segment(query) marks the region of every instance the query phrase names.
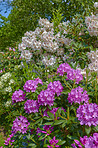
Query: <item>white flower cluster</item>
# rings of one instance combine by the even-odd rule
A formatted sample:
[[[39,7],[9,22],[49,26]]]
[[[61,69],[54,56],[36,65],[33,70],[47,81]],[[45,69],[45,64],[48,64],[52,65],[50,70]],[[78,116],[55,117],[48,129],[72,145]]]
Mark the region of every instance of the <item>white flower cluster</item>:
[[[51,65],[51,66],[55,64],[56,62],[56,58],[58,57],[54,57],[52,55],[49,60],[47,56],[44,56],[42,61],[44,65],[48,66]]]
[[[15,65],[14,69],[15,71],[23,67],[20,65]]]
[[[86,17],[85,22],[87,27],[88,27],[87,31],[88,29],[90,36],[98,36],[98,15],[96,12],[96,15],[92,14],[92,16]],[[95,8],[98,8],[98,2],[95,2],[94,5]]]
[[[94,5],[95,8],[98,8],[98,2],[95,2]]]
[[[25,60],[30,60],[32,57],[32,51],[36,56],[37,52],[41,56],[44,49],[47,53],[50,53],[51,55],[55,53],[55,55],[60,56],[58,55],[62,55],[64,54],[64,50],[63,46],[62,48],[63,44],[68,45],[72,40],[68,38],[65,38],[64,34],[67,34],[67,32],[65,29],[64,32],[61,36],[59,31],[58,34],[54,35],[53,23],[51,23],[46,19],[41,19],[40,17],[39,23],[39,27],[36,28],[35,31],[29,31],[29,32],[27,31],[24,35],[24,37],[22,37],[22,43],[20,43],[18,47],[21,52],[21,57],[27,59]],[[60,30],[62,30],[62,25],[67,25],[68,23],[69,22],[65,23],[67,22],[64,23],[59,25]],[[47,63],[44,65],[49,65],[50,61],[49,63],[48,61],[47,58],[44,57],[43,61],[47,61],[48,63]],[[30,49],[31,50],[26,50],[26,48]],[[52,58],[53,60],[53,57]]]
[[[98,73],[98,50],[94,51],[96,52],[92,51],[88,52],[87,54],[88,58],[92,61],[90,62],[92,63],[88,64],[88,68],[92,71],[94,71]]]
[[[2,78],[0,78],[2,82],[7,82],[7,80],[11,77],[11,73],[9,72],[7,73],[5,73],[5,74],[0,77]]]
[[[12,79],[10,79],[9,85],[13,84],[15,81]]]
[[[32,52],[31,54],[29,50],[24,50],[21,52],[21,56],[22,58],[28,60],[26,61],[30,61],[30,60],[32,56]]]
[[[12,79],[11,80],[11,76],[12,76],[10,72],[7,73],[3,74],[0,78],[0,90],[5,93],[7,92],[11,92],[12,90],[11,85],[16,82]]]
[[[4,92],[11,92],[12,90],[11,86],[7,86],[9,87],[4,88]]]
[[[12,100],[8,101],[5,103],[5,107],[9,107],[11,104],[12,102],[10,101]]]
[[[51,23],[46,19],[42,19],[40,18],[39,22],[39,26],[44,27],[46,29],[52,29],[53,27],[53,23]]]
[[[0,89],[2,89],[4,85],[2,81],[0,81]]]

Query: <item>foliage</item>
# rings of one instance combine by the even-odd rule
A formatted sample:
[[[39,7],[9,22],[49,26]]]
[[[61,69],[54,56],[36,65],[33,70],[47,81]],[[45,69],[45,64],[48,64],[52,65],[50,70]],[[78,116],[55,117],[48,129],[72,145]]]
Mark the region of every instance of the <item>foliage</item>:
[[[92,51],[97,51],[97,48],[95,46],[95,42],[97,39],[97,37],[91,37],[88,32],[84,20],[81,15],[77,14],[74,17],[74,22],[72,22],[67,25],[68,33],[63,37],[72,39],[71,43],[66,47],[63,43],[64,52],[64,56],[70,56],[65,59],[58,56],[58,60],[56,62],[53,66],[45,66],[41,61],[37,62],[37,54],[29,61],[25,61],[25,59],[19,59],[19,52],[17,51],[15,56],[13,51],[8,52],[12,57],[14,56],[18,58],[17,60],[15,57],[15,61],[12,60],[10,65],[11,71],[11,77],[15,82],[12,87],[12,91],[5,95],[1,92],[2,93],[0,102],[1,108],[1,117],[5,118],[6,123],[5,127],[9,126],[7,133],[9,135],[17,127],[18,132],[10,139],[15,140],[11,145],[10,141],[8,145],[3,148],[9,147],[22,147],[22,146],[39,148],[48,147],[53,141],[53,139],[56,139],[55,144],[61,146],[61,148],[65,147],[69,147],[71,148],[71,144],[76,140],[80,140],[80,138],[86,135],[89,137],[98,132],[98,125],[94,127],[94,122],[87,121],[90,119],[89,115],[86,113],[83,114],[81,120],[85,117],[86,122],[93,124],[90,126],[83,124],[79,120],[77,115],[77,111],[79,107],[85,104],[85,98],[89,97],[88,106],[85,110],[89,110],[90,114],[91,114],[91,110],[93,115],[92,120],[97,120],[97,109],[88,107],[90,103],[94,104],[98,107],[98,97],[97,90],[98,92],[97,82],[98,80],[96,71],[91,72],[88,65],[91,61],[87,58],[87,52]],[[8,105],[8,104],[4,105],[9,101],[13,102],[11,98],[14,92],[19,90],[20,88],[26,95],[26,99],[22,102],[21,99],[22,95],[20,93],[19,99],[16,103]],[[32,80],[35,84],[36,88],[35,92],[28,92],[24,87],[24,86],[28,80]],[[56,12],[53,19],[54,23],[54,26],[58,28],[62,17],[61,12],[57,11]],[[27,118],[29,125],[27,129],[27,133],[22,134],[21,132],[24,128],[26,119],[21,121],[23,122],[19,122],[19,118],[17,119],[15,117],[23,116]],[[29,99],[34,101],[38,101],[39,105],[35,107],[38,108],[38,112],[34,112],[35,110],[34,106],[30,104],[26,105],[26,101]],[[78,92],[74,91],[74,99],[72,96],[72,105],[69,101],[68,97],[72,90],[78,89],[77,88],[83,88],[84,93],[81,92],[81,89]],[[4,58],[7,60],[2,59],[2,69],[6,66],[6,72],[8,72],[9,59],[5,55]],[[32,112],[30,113],[26,113],[26,106]],[[83,98],[84,102],[80,101],[80,103],[76,103],[76,101],[79,98],[81,101]],[[80,83],[76,83],[80,77],[84,79],[79,82]],[[67,27],[63,25],[64,28],[60,31],[61,35],[63,34],[63,29]],[[77,67],[81,68],[81,73],[77,71]],[[4,71],[0,74],[2,79],[2,77],[5,72]],[[85,72],[82,77],[82,68]],[[27,89],[31,89],[30,84],[25,87],[30,87]],[[43,84],[38,83],[37,79],[40,83],[42,79]],[[70,65],[63,64],[65,61]],[[53,104],[49,104],[49,100],[51,102],[53,101]],[[83,14],[84,19],[86,14]],[[8,86],[9,80],[6,83]],[[83,96],[82,99],[78,97]],[[55,16],[59,16],[59,20],[57,17]],[[19,65],[21,61],[21,67]],[[63,92],[61,90],[63,86]],[[51,93],[53,96],[50,97]],[[84,34],[80,31],[82,30]],[[50,100],[54,98],[55,100]],[[45,103],[41,105],[44,101]],[[80,113],[83,111],[81,109]],[[15,124],[13,125],[13,120]],[[34,63],[31,61],[34,60]],[[75,101],[73,101],[75,98],[76,97]]]

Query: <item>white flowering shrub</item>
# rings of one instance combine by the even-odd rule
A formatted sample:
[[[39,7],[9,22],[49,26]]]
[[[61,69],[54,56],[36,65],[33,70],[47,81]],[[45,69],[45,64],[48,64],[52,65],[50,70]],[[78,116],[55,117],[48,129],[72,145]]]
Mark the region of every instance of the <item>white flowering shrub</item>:
[[[98,7],[98,2],[96,2],[95,1],[94,6],[96,10],[95,15],[92,13],[92,15],[88,17],[86,17],[85,22],[88,29],[87,29],[89,32],[90,36],[98,36],[98,9],[97,11]]]
[[[64,30],[64,27],[61,25],[68,25],[68,22],[60,23],[59,27],[61,32],[63,29],[64,31],[65,32],[61,35],[59,31],[55,36],[54,34],[53,23],[51,23],[46,19],[41,19],[40,17],[39,23],[39,27],[36,28],[35,31],[28,31],[23,35],[26,37],[22,37],[22,43],[20,43],[18,47],[21,52],[21,57],[25,59],[28,61],[32,58],[33,60],[34,55],[37,55],[38,57],[37,61],[40,57],[44,65],[54,65],[51,63],[55,63],[56,61],[57,56],[61,56],[64,55],[64,49],[63,45],[69,45],[72,40],[68,38],[65,38],[64,34],[67,34],[67,30]],[[48,54],[50,54],[50,60],[46,58],[48,57],[46,56],[42,57],[42,54],[44,54],[44,52]],[[54,54],[56,56],[51,56]],[[31,50],[26,50],[29,49]]]
[[[12,74],[9,72],[4,74],[0,77],[0,92],[6,94],[7,92],[11,92],[12,90],[12,88],[11,88],[14,82],[15,84],[15,82],[12,78],[11,80]]]
[[[5,107],[9,107],[11,105],[12,101],[10,100],[5,103]]]
[[[87,55],[91,62],[92,63],[88,64],[88,67],[90,71],[93,71],[97,72],[97,76],[98,74],[98,50],[94,51],[91,51],[87,53]]]

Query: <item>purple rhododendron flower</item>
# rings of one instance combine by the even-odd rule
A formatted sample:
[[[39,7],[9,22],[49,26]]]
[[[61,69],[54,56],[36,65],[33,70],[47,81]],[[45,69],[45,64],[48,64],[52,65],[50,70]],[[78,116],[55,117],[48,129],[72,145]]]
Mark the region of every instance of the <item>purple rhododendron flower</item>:
[[[50,135],[51,131],[52,132],[54,127],[51,127],[51,125],[46,125],[42,128],[46,131],[42,131],[42,133],[44,133],[48,135]]]
[[[9,49],[10,52],[12,50],[10,46]]]
[[[39,77],[35,79],[36,84],[40,83],[41,84],[43,85],[43,82],[42,81]]]
[[[29,91],[34,92],[37,90],[35,89],[39,86],[36,86],[39,84],[37,83],[43,84],[42,80],[38,78],[34,79],[36,80],[30,80],[26,81],[25,85],[23,87],[25,91],[26,89],[26,92],[31,92]]]
[[[78,147],[74,144],[76,143],[74,143],[70,145],[74,148],[76,148]]]
[[[55,100],[54,96],[54,92],[52,91],[47,90],[43,91],[43,89],[38,96],[38,101],[39,105],[43,105],[47,106],[45,105],[53,106],[54,100]]]
[[[55,93],[57,93],[57,96],[61,95],[61,93],[63,89],[63,88],[60,81],[55,81],[52,83],[51,81],[48,85],[47,90],[51,90]]]
[[[35,81],[33,80],[29,80],[27,81],[26,82],[24,86],[23,87],[25,91],[26,89],[26,92],[31,92],[29,91],[34,92],[35,92],[37,87],[38,87]]]
[[[35,100],[27,100],[24,105],[24,109],[26,110],[26,114],[27,112],[28,114],[34,112],[32,113],[38,112],[39,106],[37,101]]]
[[[49,135],[50,135],[53,130],[54,127],[51,127],[51,125],[47,125],[43,126],[43,128],[45,130],[41,130],[38,126],[36,133],[37,131],[37,134],[39,138],[40,136],[38,134],[39,133],[43,133]],[[43,140],[44,140],[44,139],[43,138]]]
[[[18,116],[20,117],[15,117],[17,118],[13,121],[13,125],[12,129],[15,134],[18,130],[19,131],[23,134],[28,132],[25,132],[29,129],[27,129],[30,124],[27,119],[27,118],[23,116]]]
[[[66,74],[71,68],[68,63],[62,63],[62,65],[61,63],[57,69],[57,74],[60,73],[59,76],[63,76],[65,72]]]
[[[86,90],[83,92],[83,87],[82,89],[79,85],[78,87],[74,89],[73,88],[69,94],[68,92],[68,98],[69,104],[70,102],[72,106],[73,101],[75,103],[79,103],[79,105],[82,101],[82,104],[84,100],[85,103],[88,103],[89,98]]]
[[[60,73],[59,76],[63,76],[66,72],[67,74],[67,80],[75,80],[75,83],[78,84],[79,84],[79,81],[83,80],[83,77],[81,73],[78,69],[76,70],[71,68],[68,63],[63,63],[62,65],[61,63],[57,69],[57,74]]]
[[[78,140],[74,140],[76,144],[77,144],[79,148],[83,148],[82,147],[79,141]]]
[[[38,127],[36,131],[37,132],[37,136],[39,132],[40,133],[43,131]],[[39,135],[38,137],[40,137]]]
[[[80,81],[83,80],[83,77],[81,73],[77,68],[77,70],[73,69],[71,69],[67,72],[67,76],[68,80],[75,80],[75,84],[79,84]]]
[[[15,140],[11,140],[11,139],[14,135],[12,132],[12,134],[8,136],[11,136],[7,138],[7,141],[6,139],[4,144],[7,145],[9,145],[9,141],[10,142],[12,146],[12,142],[16,141]]]
[[[85,125],[83,124],[91,126],[92,125],[97,126],[98,124],[98,105],[95,103],[90,103],[92,104],[87,103],[87,104],[80,105],[78,109],[77,110],[77,115],[76,116],[78,117],[78,121],[79,120],[81,125]]]
[[[89,137],[85,136],[83,138],[81,137],[80,136],[80,142],[79,141],[77,140],[73,140],[76,142],[70,145],[74,148],[77,148],[76,144],[77,144],[79,148],[83,148],[82,146],[81,145],[82,144],[84,147],[85,148],[98,148],[98,133],[94,133],[92,138],[92,136]],[[80,143],[81,141],[81,143],[80,145]]]
[[[0,74],[1,73],[4,71],[0,70]]]
[[[57,144],[59,140],[56,140],[54,135],[53,139],[49,140],[50,146],[48,145],[47,147],[49,148],[60,147],[59,145],[55,145]]]
[[[14,47],[13,50],[14,51],[15,51]]]
[[[23,91],[19,89],[19,90],[14,92],[12,96],[12,104],[14,104],[14,103],[23,101],[27,98],[25,98],[26,94],[25,95]]]

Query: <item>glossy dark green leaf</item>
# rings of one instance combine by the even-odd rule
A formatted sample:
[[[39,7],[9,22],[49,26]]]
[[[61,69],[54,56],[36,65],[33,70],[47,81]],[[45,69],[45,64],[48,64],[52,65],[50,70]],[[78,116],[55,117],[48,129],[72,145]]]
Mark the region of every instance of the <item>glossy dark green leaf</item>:
[[[63,120],[55,120],[54,125],[58,125],[63,123],[65,121]]]

